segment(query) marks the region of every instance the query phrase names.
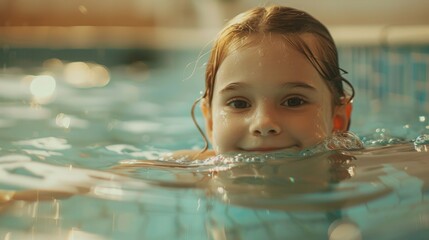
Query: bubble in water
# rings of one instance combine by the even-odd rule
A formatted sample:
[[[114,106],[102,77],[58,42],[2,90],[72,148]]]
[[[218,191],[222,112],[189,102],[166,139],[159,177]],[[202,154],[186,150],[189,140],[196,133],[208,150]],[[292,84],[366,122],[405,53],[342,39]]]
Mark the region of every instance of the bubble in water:
[[[424,134],[419,136],[415,139],[414,143],[419,145],[422,144],[428,144],[429,142],[429,134]]]
[[[336,133],[332,136],[326,139],[321,143],[309,148],[299,151],[292,151],[284,150],[262,154],[261,153],[243,152],[237,152],[220,154],[205,160],[203,163],[209,165],[224,166],[237,163],[261,163],[272,160],[287,158],[307,157],[312,156],[319,153],[327,152],[333,150],[360,150],[364,148],[363,144],[360,140],[354,133],[350,132],[346,132],[344,133]]]
[[[396,137],[391,135],[388,129],[384,128],[378,128],[376,129],[375,129],[374,133],[362,137],[362,142],[367,146],[383,146],[402,143],[406,141],[406,139],[400,137]],[[403,126],[404,129],[410,129],[410,127],[408,124]]]
[[[364,146],[361,140],[354,133],[350,132],[345,132],[341,133],[335,133],[332,137],[328,138],[324,141],[324,144],[327,150],[335,150],[339,149],[352,150],[359,150],[364,148]]]
[[[428,151],[429,139],[429,134],[423,134],[419,136],[414,140],[414,146],[416,150],[416,151],[421,152],[426,152]]]

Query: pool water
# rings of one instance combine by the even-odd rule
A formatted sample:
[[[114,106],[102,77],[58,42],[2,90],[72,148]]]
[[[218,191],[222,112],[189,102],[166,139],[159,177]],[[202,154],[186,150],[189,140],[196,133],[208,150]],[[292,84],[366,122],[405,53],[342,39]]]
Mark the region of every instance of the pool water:
[[[365,145],[365,149],[357,148],[325,150],[299,156],[280,155],[260,156],[221,156],[203,161],[168,160],[162,157],[165,153],[184,148],[201,148],[203,143],[190,118],[190,106],[202,88],[202,81],[195,80],[192,69],[174,71],[120,68],[105,70],[102,66],[78,63],[86,70],[70,80],[55,73],[70,65],[52,64],[36,69],[4,69],[0,79],[0,239],[265,239],[426,239],[429,234],[429,174],[427,121],[425,112],[417,110],[409,116],[391,122],[396,113],[381,111],[371,117],[354,115],[356,126],[352,128]],[[88,69],[98,69],[100,77],[77,82],[72,79],[85,79]],[[356,113],[364,112],[365,101],[356,99]],[[197,121],[203,123],[201,116],[197,111]]]

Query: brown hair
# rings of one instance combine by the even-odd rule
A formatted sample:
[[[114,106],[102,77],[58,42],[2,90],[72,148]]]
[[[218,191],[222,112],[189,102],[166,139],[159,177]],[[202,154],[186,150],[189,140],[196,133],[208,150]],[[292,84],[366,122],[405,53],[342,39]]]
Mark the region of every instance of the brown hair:
[[[336,46],[328,30],[323,24],[313,17],[305,12],[293,8],[280,6],[272,6],[270,7],[260,7],[252,9],[237,16],[231,20],[221,32],[212,49],[206,68],[206,88],[203,97],[207,99],[210,105],[213,95],[213,89],[217,71],[231,49],[232,48],[236,49],[244,45],[247,37],[253,34],[260,33],[278,33],[284,35],[285,40],[305,56],[316,69],[323,79],[325,79],[334,97],[334,103],[339,104],[340,97],[344,97],[343,81],[353,89],[350,83],[341,76]],[[317,39],[315,49],[312,49],[299,35],[305,33],[310,33]],[[353,91],[352,94],[349,100],[353,97]]]
[[[217,72],[221,64],[231,50],[235,50],[250,43],[246,40],[250,35],[273,33],[282,34],[286,43],[288,43],[305,56],[325,81],[333,96],[333,105],[339,105],[347,103],[343,99],[347,96],[348,103],[354,98],[354,89],[350,82],[341,76],[341,71],[346,72],[339,67],[337,49],[331,35],[326,27],[316,19],[307,13],[293,8],[281,6],[272,6],[268,7],[258,7],[245,12],[238,15],[230,21],[220,33],[212,48],[206,69],[205,87],[205,91],[202,97],[196,101],[205,98],[210,107],[213,96],[213,91]],[[316,40],[314,45],[310,46],[302,39],[302,34],[312,34]],[[343,82],[349,86],[350,93],[346,93],[343,86]],[[203,133],[198,125],[199,132]],[[194,103],[193,110],[196,103]],[[204,133],[203,136],[206,140]]]

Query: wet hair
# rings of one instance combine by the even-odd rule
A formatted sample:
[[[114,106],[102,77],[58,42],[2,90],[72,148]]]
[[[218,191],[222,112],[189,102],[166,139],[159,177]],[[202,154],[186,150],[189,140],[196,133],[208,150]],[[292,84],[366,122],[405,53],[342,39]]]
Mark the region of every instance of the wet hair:
[[[192,117],[196,123],[193,113],[196,103],[200,100],[204,98],[211,108],[215,81],[217,72],[221,64],[231,51],[237,50],[250,44],[248,38],[255,35],[280,34],[284,37],[285,42],[304,55],[325,81],[333,97],[333,105],[341,105],[351,102],[354,96],[354,89],[350,82],[345,79],[341,73],[347,73],[339,67],[337,49],[333,39],[327,28],[319,21],[306,12],[292,8],[283,6],[272,6],[268,7],[258,7],[242,13],[231,20],[219,34],[210,53],[206,68],[205,83],[205,90],[203,95],[194,104],[192,108]],[[310,34],[315,41],[310,44],[304,40],[303,35]],[[206,145],[203,151],[207,149],[208,145],[206,137],[200,127],[196,124],[197,127],[206,142]],[[347,85],[347,92],[345,89],[343,83]]]

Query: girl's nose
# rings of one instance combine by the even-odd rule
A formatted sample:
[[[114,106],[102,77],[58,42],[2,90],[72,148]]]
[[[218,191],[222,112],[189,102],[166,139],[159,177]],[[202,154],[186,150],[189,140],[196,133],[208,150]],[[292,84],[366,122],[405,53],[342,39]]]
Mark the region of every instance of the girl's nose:
[[[268,136],[280,134],[281,130],[281,128],[277,121],[275,116],[272,114],[270,114],[266,111],[262,112],[259,112],[256,117],[252,121],[249,129],[251,133],[255,136]]]

